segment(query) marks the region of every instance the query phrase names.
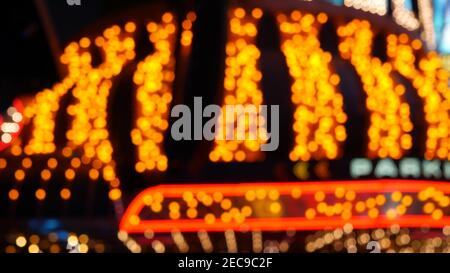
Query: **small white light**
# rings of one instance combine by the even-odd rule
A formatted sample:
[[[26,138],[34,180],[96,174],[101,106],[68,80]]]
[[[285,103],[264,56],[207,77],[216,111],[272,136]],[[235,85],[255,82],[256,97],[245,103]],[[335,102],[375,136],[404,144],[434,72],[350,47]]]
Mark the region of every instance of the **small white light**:
[[[21,113],[19,112],[17,112],[12,115],[12,120],[17,123],[21,122],[23,119],[23,117]]]
[[[18,111],[16,109],[15,107],[10,107],[7,109],[7,113],[10,117],[11,116]]]
[[[1,126],[1,130],[5,133],[16,133],[18,132],[20,128],[18,124],[16,123],[3,123]]]
[[[12,136],[10,134],[6,133],[2,135],[1,139],[3,143],[9,144],[12,140]]]

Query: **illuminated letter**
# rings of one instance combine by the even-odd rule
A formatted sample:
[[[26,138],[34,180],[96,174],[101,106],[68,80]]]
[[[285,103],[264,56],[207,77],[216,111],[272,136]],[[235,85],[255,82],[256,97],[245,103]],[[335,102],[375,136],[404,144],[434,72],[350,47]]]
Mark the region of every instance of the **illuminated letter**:
[[[168,166],[168,160],[163,149],[164,135],[169,125],[168,120],[169,108],[172,101],[172,84],[175,78],[175,67],[176,61],[174,52],[176,43],[177,31],[175,21],[171,13],[165,13],[162,17],[162,23],[151,22],[147,25],[147,29],[150,34],[150,40],[153,44],[155,49],[153,53],[146,57],[144,61],[140,62],[134,75],[134,82],[137,86],[136,97],[138,106],[137,114],[136,127],[132,130],[131,135],[133,144],[137,146],[137,156],[136,171],[140,172],[151,171],[165,171]],[[181,40],[183,54],[187,54],[191,44],[192,36],[191,28],[196,16],[192,13],[188,13],[186,20],[182,22],[183,30]]]
[[[263,103],[263,96],[259,86],[262,75],[258,68],[258,63],[260,56],[260,52],[255,45],[255,40],[257,33],[256,23],[262,15],[261,9],[254,9],[250,15],[246,15],[246,11],[240,7],[232,11],[232,17],[229,22],[229,41],[226,46],[226,66],[224,84],[225,92],[224,105],[234,105],[241,104],[245,106],[249,105],[253,105],[258,108]],[[258,131],[261,135],[266,136],[266,132],[261,132],[264,123],[258,113],[259,118],[255,120],[248,119],[244,116],[238,117],[223,121],[223,117],[219,117],[216,129],[217,136],[214,147],[209,156],[212,162],[223,161],[227,162],[234,161],[254,161],[260,159],[262,156],[260,147],[265,141],[261,139],[259,134],[257,140],[235,140],[219,140],[223,133],[235,128],[236,124],[236,119],[244,119],[237,122],[245,120],[246,133],[252,124],[259,121],[258,127]],[[227,115],[225,107],[222,108],[222,116]]]
[[[442,177],[442,173],[440,168],[441,162],[438,160],[426,160],[422,162],[423,172],[424,177],[429,178],[433,177],[436,178],[440,178]]]
[[[418,159],[414,158],[405,158],[400,161],[400,167],[399,165],[400,173],[401,177],[406,177],[411,176],[416,178],[420,177],[420,162]]]
[[[361,158],[355,158],[357,159],[352,159],[350,162],[350,173],[351,177],[356,178],[369,175],[371,173],[372,169],[372,163],[369,159]]]
[[[112,145],[109,139],[109,133],[107,129],[108,107],[108,99],[114,77],[120,74],[124,65],[135,57],[135,42],[131,34],[135,29],[135,24],[130,22],[126,24],[124,32],[118,25],[109,28],[105,30],[103,36],[95,38],[95,44],[102,49],[104,56],[104,62],[97,67],[89,70],[77,83],[72,92],[76,102],[68,107],[68,114],[73,116],[71,127],[66,134],[69,142],[67,148],[71,150],[77,149],[81,149],[83,154],[83,159],[86,163],[90,162],[97,165],[97,169],[101,168],[104,180],[110,183],[111,189],[109,193],[109,198],[114,201],[121,201],[120,181],[117,176],[115,168],[115,163],[112,157],[113,151]],[[98,175],[94,176],[89,176],[93,179],[97,179]],[[120,206],[115,206],[115,208],[120,210]]]
[[[371,56],[371,51],[373,35],[369,22],[357,20],[354,20],[346,25],[338,28],[338,34],[341,38],[339,49],[341,56],[345,59],[349,59],[356,70],[362,81],[363,88],[367,95],[366,106],[370,113],[370,126],[368,132],[369,139],[368,148],[368,154],[370,158],[378,157],[383,158],[390,157],[396,159],[401,158],[412,146],[412,138],[410,134],[413,126],[410,120],[410,109],[403,97],[406,88],[400,84],[396,84],[391,74],[392,68],[391,63],[382,63],[380,59]]]
[[[444,176],[446,179],[450,179],[450,163],[449,161],[445,161],[447,162],[444,162]]]
[[[33,128],[31,138],[25,148],[26,155],[39,154],[49,154],[55,152],[56,148],[54,141],[54,135],[56,114],[59,109],[60,100],[81,78],[85,76],[87,72],[91,70],[91,55],[88,50],[91,41],[87,38],[82,38],[79,43],[74,42],[68,45],[60,59],[63,64],[67,65],[68,74],[61,82],[56,84],[50,89],[46,89],[36,94],[32,103],[25,108],[25,115],[28,119],[32,119]]]
[[[107,109],[109,93],[112,86],[112,78],[120,73],[125,63],[134,58],[134,39],[123,33],[119,26],[114,26],[104,31],[104,37],[98,37],[94,43],[103,49],[105,56],[105,62],[101,64],[98,68],[91,69],[77,84],[73,91],[73,95],[78,102],[69,106],[68,109],[69,114],[74,117],[71,128],[67,133],[67,137],[69,141],[69,147],[74,148],[82,146],[84,153],[87,157],[92,159],[96,157],[103,163],[107,164],[112,161],[112,148],[109,138],[109,134],[107,130]]]
[[[450,108],[450,91],[448,85],[448,72],[442,68],[442,62],[438,55],[434,52],[429,53],[419,60],[417,69],[415,65],[416,59],[414,53],[422,47],[422,43],[418,40],[411,40],[405,33],[398,36],[394,35],[389,35],[387,40],[388,44],[388,54],[396,70],[403,76],[412,81],[413,85],[424,102],[424,106],[425,120],[428,126],[427,131],[425,158],[428,159],[436,158],[443,159],[450,159],[450,118],[449,114]]]
[[[280,13],[277,18],[282,36],[282,48],[293,82],[291,87],[292,93],[291,99],[296,107],[293,127],[295,134],[295,146],[289,156],[292,161],[302,160],[307,162],[310,158],[319,159],[335,159],[342,151],[342,143],[347,137],[344,125],[347,117],[343,110],[343,96],[336,90],[340,79],[338,75],[333,73],[330,64],[332,58],[330,53],[323,51],[320,47],[318,36],[320,25],[327,21],[327,16],[322,12],[316,18],[310,14],[303,15],[298,11],[293,11],[290,18]]]
[[[388,158],[389,159],[383,159],[379,161],[375,168],[375,169],[374,173],[377,178],[386,177],[397,177],[398,175],[398,171],[396,166],[393,160]]]

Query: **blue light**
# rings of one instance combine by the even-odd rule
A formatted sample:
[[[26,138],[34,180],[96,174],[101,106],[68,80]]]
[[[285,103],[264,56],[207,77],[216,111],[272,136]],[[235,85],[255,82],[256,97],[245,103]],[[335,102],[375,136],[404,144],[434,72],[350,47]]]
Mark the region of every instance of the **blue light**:
[[[33,219],[35,220],[30,220],[28,223],[30,228],[44,234],[47,233],[51,232],[61,227],[60,221],[56,219],[51,219],[39,220]]]
[[[58,240],[63,242],[68,240],[67,239],[69,235],[69,233],[65,230],[63,228],[60,221],[56,219],[47,219],[41,220],[33,219],[28,222],[28,224],[31,230],[33,230],[37,233],[46,235],[50,233],[56,233]]]
[[[445,11],[445,7],[447,0],[436,0],[434,1],[433,2],[433,10],[435,37],[438,48],[439,50],[439,45],[440,43],[445,21],[444,20]]]
[[[443,7],[444,12],[442,12],[443,17],[443,25],[439,31],[438,48],[439,51],[444,54],[450,54],[450,5],[449,1],[445,1],[447,2],[444,8]]]
[[[409,10],[412,11],[413,9],[412,0],[405,0],[404,3],[404,7]]]
[[[330,2],[336,5],[343,5],[344,4],[344,0],[329,0]]]
[[[57,236],[60,242],[61,241],[67,241],[68,237],[68,235],[69,235],[67,231],[59,230],[61,231],[56,232]]]

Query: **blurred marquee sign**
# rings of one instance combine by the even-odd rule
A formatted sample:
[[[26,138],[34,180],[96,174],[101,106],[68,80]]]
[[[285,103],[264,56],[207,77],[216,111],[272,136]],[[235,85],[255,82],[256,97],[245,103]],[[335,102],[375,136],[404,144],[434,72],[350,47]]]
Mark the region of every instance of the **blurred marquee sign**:
[[[97,37],[85,37],[68,45],[60,59],[67,67],[68,75],[51,88],[41,91],[22,107],[14,107],[23,119],[11,110],[10,118],[20,125],[2,126],[1,148],[16,161],[20,161],[22,166],[13,171],[16,182],[24,181],[33,156],[48,156],[47,167],[41,173],[41,181],[48,181],[59,165],[68,166],[64,173],[67,181],[73,181],[82,162],[89,167],[88,172],[90,180],[104,179],[110,187],[109,198],[114,202],[117,215],[123,214],[121,183],[108,130],[108,99],[113,86],[127,64],[136,58],[136,31],[139,25],[129,21],[122,27],[114,24]],[[387,35],[387,61],[383,62],[369,52],[374,38],[373,26],[366,20],[355,19],[337,27],[339,55],[354,67],[363,84],[363,89],[367,97],[366,106],[370,114],[367,149],[367,157],[401,159],[399,168],[388,159],[382,159],[374,166],[363,160],[351,162],[351,169],[357,178],[374,171],[375,176],[393,176],[394,172],[416,174],[418,166],[423,165],[420,174],[426,177],[432,174],[437,178],[447,178],[449,169],[447,161],[450,157],[450,132],[448,74],[443,68],[439,54],[425,51],[420,40],[411,38],[407,33]],[[295,10],[290,13],[277,13],[276,18],[282,43],[281,48],[292,78],[292,102],[295,107],[293,130],[295,144],[288,158],[294,162],[306,162],[310,160],[339,161],[347,135],[345,123],[349,117],[343,110],[343,100],[339,86],[340,78],[330,64],[332,55],[321,48],[318,36],[320,28],[329,19],[326,13],[311,14]],[[193,29],[196,19],[195,13],[190,12],[179,18],[167,11],[157,20],[144,25],[155,51],[138,62],[133,75],[136,103],[136,110],[131,137],[136,150],[135,170],[139,173],[165,172],[170,164],[163,147],[165,133],[169,126],[168,117],[172,100],[172,90],[177,62],[189,60],[192,42],[195,37]],[[225,94],[223,104],[244,103],[262,104],[264,100],[260,85],[263,76],[258,66],[261,53],[256,45],[257,25],[264,12],[259,8],[250,9],[237,8],[229,10],[228,39],[226,46],[226,66],[224,82]],[[426,160],[418,164],[405,158],[412,146],[410,107],[404,97],[405,87],[394,79],[393,71],[410,80],[423,103],[427,128],[426,147],[423,156]],[[261,160],[260,142],[216,141],[208,157],[213,162],[251,162]],[[66,133],[67,144],[59,148],[55,143],[55,132],[58,128],[56,121],[61,99],[65,96],[71,96],[71,103],[64,112],[70,119],[70,126]],[[92,47],[98,47],[104,54],[103,63],[95,67],[92,63]],[[19,199],[19,187],[11,190],[9,196],[12,201]],[[19,132],[25,127],[30,128],[30,138],[22,138]],[[45,199],[45,189],[38,189],[35,197],[41,201]],[[60,196],[65,200],[70,199],[70,191],[64,188]],[[175,57],[175,47],[179,43],[181,54]],[[442,167],[442,176],[436,177],[437,166]],[[75,161],[74,151],[83,156]],[[128,221],[140,223],[138,218],[132,217]],[[155,212],[160,210],[160,204],[155,206]],[[10,127],[19,129],[9,133]]]
[[[208,232],[225,232],[229,238],[230,230],[251,231],[253,235],[261,231],[314,230],[342,227],[349,224],[356,229],[388,228],[395,224],[403,227],[420,228],[426,223],[432,229],[449,225],[450,187],[448,183],[430,180],[448,180],[450,176],[450,134],[448,74],[442,67],[440,56],[424,49],[420,40],[412,38],[407,33],[387,35],[387,61],[383,62],[370,51],[374,36],[373,26],[367,21],[356,19],[337,27],[339,55],[353,65],[363,84],[363,90],[367,96],[366,107],[370,114],[366,158],[344,159],[343,144],[347,137],[345,122],[352,117],[343,112],[343,100],[339,86],[340,78],[330,64],[332,55],[321,48],[318,33],[329,16],[325,13],[312,14],[295,10],[290,13],[279,13],[276,17],[282,43],[282,50],[292,78],[292,103],[295,108],[293,131],[295,143],[288,158],[299,166],[299,180],[307,180],[304,170],[313,167],[319,175],[335,163],[344,162],[349,179],[329,181],[319,176],[323,182],[255,182],[251,183],[162,185],[146,189],[137,195],[126,208],[122,202],[122,182],[118,173],[108,129],[108,99],[113,86],[127,64],[136,58],[136,31],[140,26],[134,22],[128,22],[122,27],[114,24],[97,37],[85,37],[68,45],[60,59],[67,67],[68,75],[53,87],[39,92],[30,100],[17,100],[1,120],[0,148],[5,158],[0,158],[0,170],[10,165],[9,178],[16,181],[8,195],[12,203],[20,198],[21,184],[37,164],[33,164],[34,157],[46,167],[40,171],[41,184],[34,194],[41,203],[46,197],[45,185],[61,167],[68,185],[77,180],[79,172],[86,171],[90,180],[108,181],[109,195],[120,223],[118,237],[128,246],[137,245],[127,234],[171,233],[175,242],[184,240],[180,232],[198,232],[199,237],[208,238]],[[137,63],[133,75],[136,103],[131,137],[136,152],[135,169],[138,173],[166,172],[170,164],[162,145],[167,127],[177,63],[189,59],[193,39],[196,14],[190,11],[179,18],[168,12],[144,26],[156,50]],[[263,100],[260,84],[262,74],[258,67],[261,53],[256,45],[257,24],[264,11],[258,8],[247,10],[237,8],[230,10],[224,88],[226,92],[223,101],[228,104],[233,102],[262,104]],[[393,72],[400,74],[412,83],[424,106],[427,136],[423,159],[408,157],[412,142],[410,109],[404,98],[405,87],[394,79]],[[261,143],[230,142],[215,142],[209,157],[212,162],[252,162],[262,158],[258,148]],[[70,119],[66,145],[57,147],[55,140],[60,102],[64,96],[71,96],[71,103],[63,112]],[[104,54],[103,63],[95,67],[92,63],[92,47],[98,47]],[[65,202],[71,198],[70,185],[59,192]],[[366,4],[377,3],[376,13],[380,12],[379,6],[383,1],[361,1]],[[179,43],[182,55],[175,56],[175,47]],[[20,133],[29,128],[29,138]],[[250,88],[240,88],[241,83]],[[358,179],[379,178],[375,180]]]
[[[405,34],[388,36],[388,62],[384,63],[367,53],[358,50],[370,45],[373,38],[370,23],[356,19],[338,28],[340,55],[351,62],[364,82],[364,90],[368,96],[366,104],[371,116],[368,149],[369,157],[382,157],[403,158],[412,145],[410,109],[404,98],[405,87],[394,79],[392,73],[396,71],[412,82],[424,104],[425,118],[428,125],[425,158],[450,159],[449,122],[448,74],[442,67],[442,61],[436,53],[419,54],[422,46],[419,40],[410,38]],[[39,93],[23,110],[24,122],[33,128],[31,138],[24,147],[25,154],[52,154],[56,149],[54,142],[55,120],[61,97],[71,93],[78,102],[68,107],[67,111],[72,118],[72,126],[66,135],[72,148],[84,146],[84,150],[92,157],[103,155],[102,161],[108,163],[111,156],[99,152],[100,145],[103,151],[110,150],[106,133],[107,123],[106,104],[98,102],[98,95],[104,100],[108,99],[109,91],[125,64],[135,57],[134,23],[128,23],[123,32],[118,25],[104,31],[104,35],[92,40],[86,37],[78,43],[70,43],[60,60],[67,65],[69,73],[61,82]],[[337,159],[342,153],[342,145],[347,135],[344,125],[348,117],[343,111],[343,103],[339,88],[340,78],[329,65],[331,55],[320,48],[317,37],[320,26],[327,21],[327,15],[321,12],[316,19],[313,15],[294,12],[289,16],[281,14],[277,16],[283,43],[282,49],[294,80],[292,101],[296,108],[293,126],[296,144],[289,156],[292,161],[315,159]],[[159,159],[167,161],[161,147],[167,127],[168,114],[172,96],[172,83],[175,77],[174,35],[176,26],[174,17],[167,12],[160,23],[153,22],[147,25],[151,41],[162,48],[138,64],[134,79],[136,90],[137,112],[135,122],[136,126],[130,134],[138,151],[137,170],[166,170],[164,166],[149,168]],[[227,71],[246,66],[242,63],[232,64],[233,59],[239,62],[248,57],[247,64],[258,65],[260,53],[253,42],[257,32],[256,25],[263,12],[257,8],[250,15],[239,9],[230,18],[230,34],[227,49]],[[250,79],[243,73],[224,77],[224,87],[227,92],[223,103],[261,103],[263,99],[259,86],[262,75],[258,67],[246,67],[255,74]],[[216,142],[216,147],[210,154],[211,161],[253,161],[258,159],[258,155],[251,156],[261,143],[247,143],[232,149],[224,143]],[[195,16],[184,18],[180,43],[184,49],[184,59],[188,56],[193,37],[192,26]],[[90,48],[95,45],[112,57],[97,68],[92,67]],[[307,79],[316,82],[318,89],[310,91],[303,78],[296,75],[305,64],[312,77],[323,68],[323,77]],[[2,130],[0,149],[4,149],[18,137],[18,130],[14,133]],[[258,89],[256,93],[249,92],[235,85],[241,81]],[[145,70],[152,65],[158,65],[162,68],[155,71],[160,77],[155,77]],[[100,112],[85,120],[89,107],[99,107]],[[314,101],[317,95],[321,96],[324,105],[301,102],[301,97],[308,101]],[[101,73],[100,82],[85,83],[84,77],[89,78]],[[97,138],[88,150],[90,133],[96,133]],[[312,44],[302,47],[297,40],[310,39]],[[148,152],[149,146],[158,151],[153,160]],[[301,63],[291,57],[309,59],[310,63]],[[86,86],[92,88],[92,92],[81,93]],[[364,63],[371,63],[370,70],[365,69]],[[371,90],[380,90],[381,97]],[[155,110],[155,100],[161,102]],[[308,116],[316,117],[311,119],[300,118]],[[168,60],[161,58],[166,53]],[[147,135],[149,128],[154,133]],[[310,128],[306,132],[299,128]],[[373,82],[374,76],[380,80]],[[115,44],[122,45],[118,50]]]

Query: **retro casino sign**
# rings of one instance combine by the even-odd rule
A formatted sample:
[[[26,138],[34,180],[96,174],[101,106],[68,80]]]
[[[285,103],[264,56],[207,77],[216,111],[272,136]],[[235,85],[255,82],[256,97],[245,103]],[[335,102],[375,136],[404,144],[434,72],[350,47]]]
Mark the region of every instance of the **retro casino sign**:
[[[335,7],[330,4],[292,1],[275,4],[270,1],[249,1],[243,6],[232,5],[224,16],[225,38],[221,88],[209,92],[221,94],[220,104],[270,105],[274,94],[289,97],[289,103],[280,106],[291,109],[285,136],[291,140],[283,159],[293,175],[286,180],[339,180],[339,182],[265,182],[241,183],[243,179],[231,178],[226,183],[172,184],[160,180],[155,188],[151,174],[164,174],[176,165],[166,152],[171,123],[169,119],[171,108],[183,93],[179,86],[186,86],[195,47],[198,14],[190,9],[183,12],[164,11],[152,18],[116,23],[67,45],[59,60],[68,68],[66,78],[28,99],[17,100],[2,120],[0,172],[1,180],[10,182],[7,194],[11,204],[22,202],[21,188],[30,180],[38,184],[33,195],[39,205],[46,202],[48,181],[62,181],[58,190],[61,203],[68,202],[77,194],[70,189],[81,180],[104,181],[108,186],[107,195],[121,221],[119,239],[129,242],[128,234],[151,232],[167,233],[176,227],[172,234],[180,251],[187,250],[181,232],[226,231],[227,238],[234,236],[229,230],[273,231],[289,229],[310,230],[341,226],[349,222],[356,228],[384,228],[396,223],[409,227],[418,227],[429,219],[432,227],[441,227],[450,223],[448,207],[450,190],[448,184],[430,180],[448,180],[450,175],[450,101],[447,71],[443,68],[440,56],[421,40],[416,25],[422,23],[395,0],[394,18],[402,24],[377,16],[387,13],[380,1],[365,1],[369,13],[346,7]],[[220,166],[257,166],[252,173],[264,173],[269,168],[263,163],[268,155],[261,151],[264,140],[214,140],[205,154],[208,168]],[[114,143],[112,127],[115,122],[109,106],[120,91],[125,73],[130,75],[133,100],[131,128],[127,133],[134,155],[131,166],[122,172],[124,161],[119,159],[130,154],[129,150],[122,155],[114,149],[123,143]],[[121,178],[122,173],[135,173],[126,179],[140,177],[143,187],[152,187],[137,195],[121,190],[133,182]],[[276,47],[268,48],[257,39],[271,32],[279,41]],[[151,53],[142,57],[136,48],[143,42],[139,33],[145,33],[146,44],[151,44]],[[416,209],[432,197],[438,204],[423,212]],[[401,201],[408,195],[400,209],[394,211],[386,205]],[[242,176],[241,172],[219,172],[219,177]],[[334,49],[329,47],[324,32],[335,38]],[[94,63],[94,49],[102,53],[101,62]],[[159,240],[150,246],[156,251],[164,249]],[[142,250],[135,241],[127,244],[134,251]],[[345,199],[346,203],[327,208],[340,199]],[[58,122],[61,116],[68,121],[66,128]],[[209,234],[199,233],[206,245]],[[216,126],[227,129],[228,122]],[[287,92],[281,92],[283,84],[287,86]],[[424,24],[425,34],[431,31]],[[57,139],[61,130],[63,141]],[[269,25],[273,31],[263,31]],[[374,182],[366,178],[380,178]]]

